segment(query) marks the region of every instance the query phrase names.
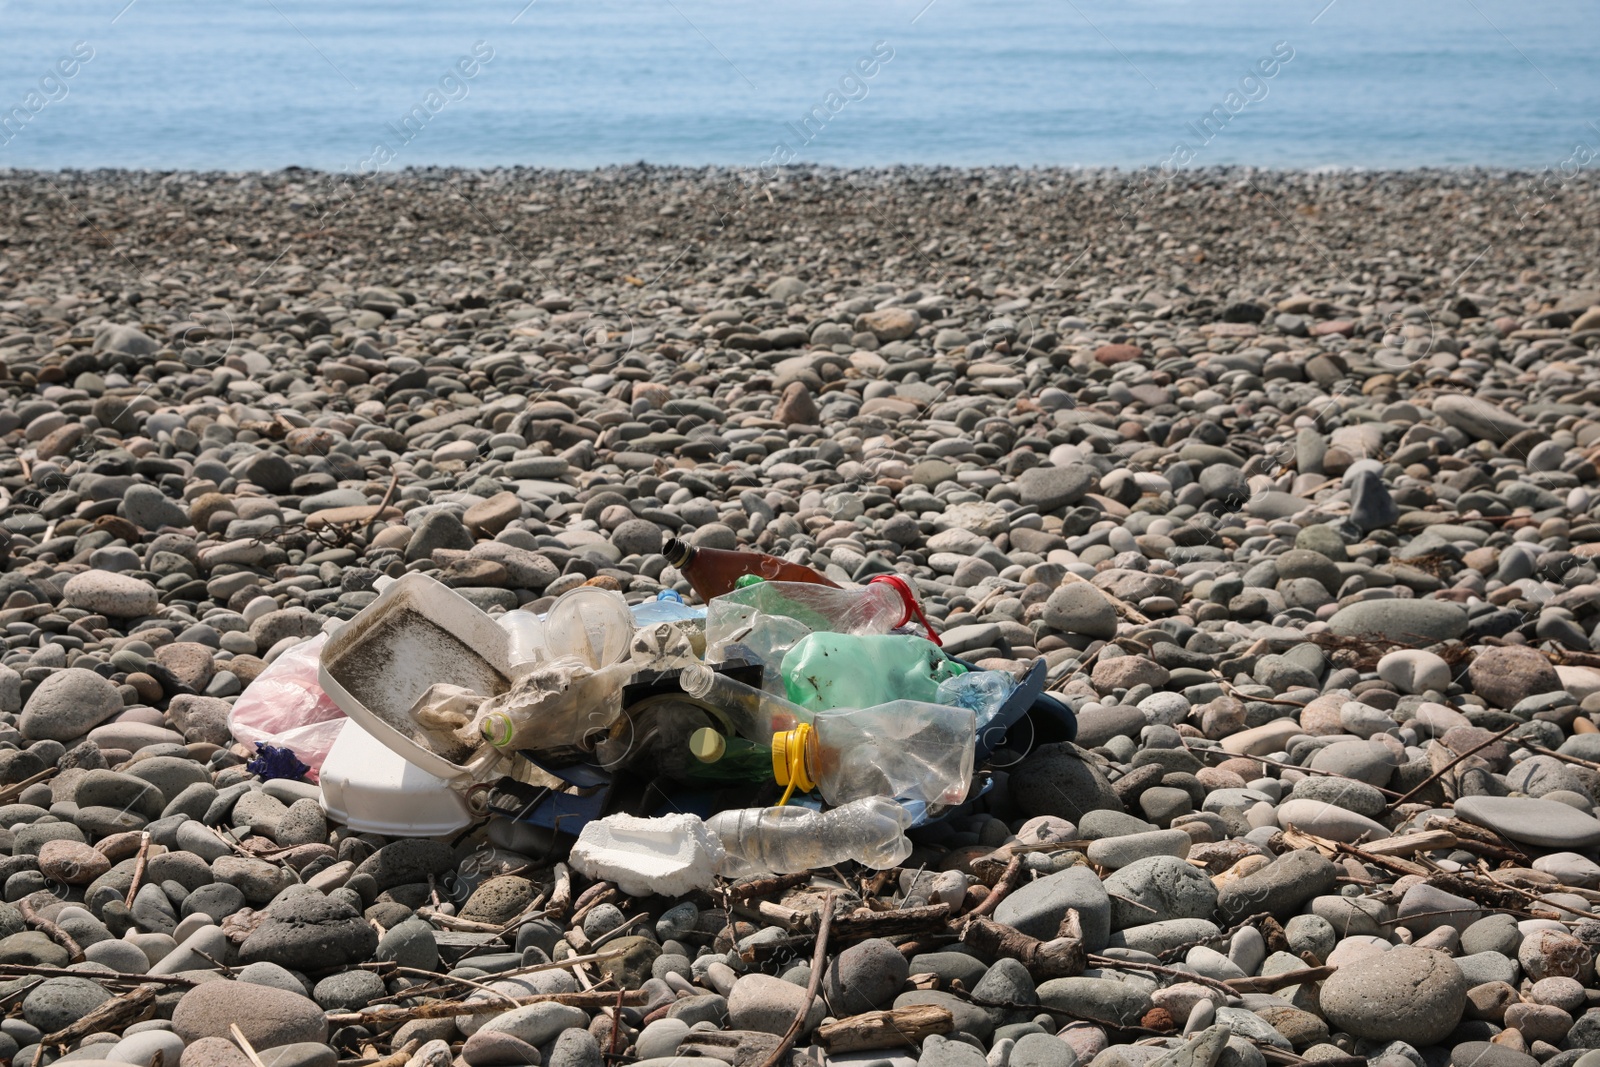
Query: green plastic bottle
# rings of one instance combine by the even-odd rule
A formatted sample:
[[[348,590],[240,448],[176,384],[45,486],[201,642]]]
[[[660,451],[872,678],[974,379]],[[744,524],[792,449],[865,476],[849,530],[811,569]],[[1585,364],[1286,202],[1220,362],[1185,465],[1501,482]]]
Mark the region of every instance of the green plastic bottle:
[[[886,634],[861,635],[815,632],[798,641],[785,655],[780,669],[785,690],[791,702],[814,712],[839,707],[866,708],[901,700],[937,703],[939,684],[967,671],[928,640],[912,635]]]

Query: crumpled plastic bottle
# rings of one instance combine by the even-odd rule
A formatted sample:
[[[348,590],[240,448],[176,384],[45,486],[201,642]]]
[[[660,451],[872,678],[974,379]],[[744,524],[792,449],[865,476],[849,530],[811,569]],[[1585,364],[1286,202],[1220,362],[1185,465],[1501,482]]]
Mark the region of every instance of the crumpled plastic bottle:
[[[912,820],[904,809],[885,798],[869,797],[823,812],[800,806],[736,809],[721,812],[706,819],[706,826],[719,838],[726,853],[718,872],[726,877],[737,878],[768,873],[783,874],[825,868],[849,859],[879,871],[897,866],[911,854],[912,844],[904,835]]]
[[[936,698],[939,703],[968,708],[977,715],[978,727],[981,731],[1002,708],[1017,686],[1017,681],[1004,671],[974,670],[942,681],[937,688]]]
[[[940,683],[966,672],[965,668],[924,638],[898,634],[856,635],[812,632],[795,644],[782,658],[781,675],[787,697],[796,704],[814,711],[838,707],[862,708],[897,700],[936,702]]]

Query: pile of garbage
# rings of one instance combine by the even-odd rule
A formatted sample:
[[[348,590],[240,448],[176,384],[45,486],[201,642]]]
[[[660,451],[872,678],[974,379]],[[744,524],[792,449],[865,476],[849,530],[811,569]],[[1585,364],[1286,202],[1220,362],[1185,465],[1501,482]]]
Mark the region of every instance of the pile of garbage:
[[[542,616],[518,609],[493,618],[423,572],[383,581],[380,595],[352,620],[282,656],[238,703],[230,724],[237,738],[258,746],[257,774],[320,780],[325,811],[355,829],[400,836],[443,835],[489,818],[501,837],[632,895],[682,895],[732,879],[799,873],[852,861],[872,870],[894,869],[913,852],[907,831],[943,819],[986,792],[990,759],[1014,763],[1040,738],[1070,741],[1076,726],[1070,709],[1043,692],[1043,665],[1022,680],[945,654],[907,583],[894,577],[843,589],[810,568],[757,553],[695,548],[674,541],[667,549],[705,606],[691,606],[673,591],[631,608],[619,592],[586,584],[562,594]]]

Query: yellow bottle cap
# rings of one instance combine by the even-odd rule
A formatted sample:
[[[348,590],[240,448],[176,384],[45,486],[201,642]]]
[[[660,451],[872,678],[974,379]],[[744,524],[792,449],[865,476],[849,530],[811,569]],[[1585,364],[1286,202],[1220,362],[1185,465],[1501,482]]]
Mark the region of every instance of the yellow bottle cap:
[[[778,732],[773,734],[771,744],[772,767],[775,781],[780,785],[790,786],[788,758],[790,732]]]
[[[702,727],[693,732],[689,742],[690,750],[700,762],[713,763],[721,759],[726,751],[726,740],[722,734],[710,727]]]
[[[774,733],[771,744],[774,776],[778,784],[808,792],[816,788],[816,783],[811,777],[807,750],[813,733],[811,724],[802,723],[792,730]]]

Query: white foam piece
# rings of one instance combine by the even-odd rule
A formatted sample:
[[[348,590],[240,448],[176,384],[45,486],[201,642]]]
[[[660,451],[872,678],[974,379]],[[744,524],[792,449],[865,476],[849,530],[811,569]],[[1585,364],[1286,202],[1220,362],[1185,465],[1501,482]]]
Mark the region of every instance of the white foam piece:
[[[722,844],[696,815],[677,814],[647,819],[618,813],[585,825],[570,853],[569,862],[573,869],[591,878],[613,881],[623,892],[636,897],[654,894],[677,896],[714,885],[717,868],[725,856]]]

